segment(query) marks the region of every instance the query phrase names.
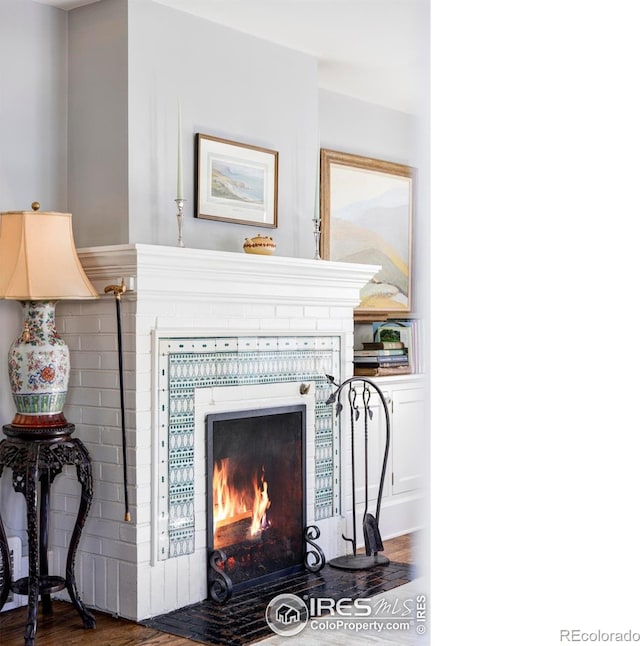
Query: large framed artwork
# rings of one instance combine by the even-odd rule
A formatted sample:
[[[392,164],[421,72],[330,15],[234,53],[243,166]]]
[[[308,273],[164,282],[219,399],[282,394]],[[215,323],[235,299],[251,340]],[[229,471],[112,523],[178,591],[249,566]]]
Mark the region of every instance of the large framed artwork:
[[[196,200],[195,217],[272,228],[277,227],[278,151],[235,142],[203,134],[196,133],[196,183],[195,190]]]
[[[413,169],[405,165],[321,148],[320,163],[321,257],[329,260],[380,265],[381,269],[361,292],[361,303],[354,313],[361,318],[381,318],[411,313],[411,281],[413,198]]]

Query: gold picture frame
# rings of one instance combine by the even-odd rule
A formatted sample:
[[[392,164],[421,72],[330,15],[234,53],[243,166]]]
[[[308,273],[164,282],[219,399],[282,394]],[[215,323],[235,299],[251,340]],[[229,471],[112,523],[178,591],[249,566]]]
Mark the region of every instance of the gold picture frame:
[[[277,228],[278,178],[278,152],[260,147],[236,142],[208,135],[196,133],[196,156],[195,217],[269,228]]]
[[[362,290],[360,306],[355,309],[356,317],[380,320],[390,317],[410,314],[412,305],[411,288],[414,169],[407,165],[326,149],[320,149],[320,199],[321,233],[320,255],[324,259],[345,262],[380,265],[381,269]]]

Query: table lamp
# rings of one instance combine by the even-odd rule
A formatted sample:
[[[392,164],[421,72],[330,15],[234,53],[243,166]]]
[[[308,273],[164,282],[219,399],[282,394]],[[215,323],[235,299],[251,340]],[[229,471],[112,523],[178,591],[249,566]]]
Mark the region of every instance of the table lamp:
[[[67,425],[63,410],[68,386],[70,367],[68,346],[57,334],[55,323],[55,307],[58,300],[94,299],[99,296],[82,268],[75,248],[70,213],[40,212],[38,202],[33,202],[31,211],[0,212],[0,298],[16,300],[23,302],[24,321],[22,333],[11,346],[9,352],[9,377],[12,394],[17,411],[11,424],[32,431]]]

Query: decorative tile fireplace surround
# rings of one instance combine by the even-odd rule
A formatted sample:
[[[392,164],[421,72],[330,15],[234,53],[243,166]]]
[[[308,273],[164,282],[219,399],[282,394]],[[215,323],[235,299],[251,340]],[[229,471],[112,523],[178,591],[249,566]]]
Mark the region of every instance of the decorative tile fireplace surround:
[[[350,483],[342,482],[339,468],[341,443],[331,410],[324,403],[330,391],[323,374],[329,373],[341,379],[350,376],[353,347],[353,308],[358,304],[360,290],[378,270],[376,266],[135,244],[84,249],[79,252],[83,266],[98,291],[124,280],[129,291],[122,297],[129,498],[133,521],[125,523],[115,305],[112,295],[95,301],[58,304],[58,327],[72,351],[72,379],[65,413],[93,457],[94,502],[79,545],[76,573],[81,596],[88,605],[138,621],[200,601],[206,597],[206,493],[205,418],[207,413],[273,406],[306,404],[306,518],[321,529],[320,545],[329,559],[344,552],[341,490],[349,491]],[[62,475],[54,488],[50,537],[53,570],[60,569],[73,525],[79,490],[71,475]],[[309,387],[303,395],[301,384]]]

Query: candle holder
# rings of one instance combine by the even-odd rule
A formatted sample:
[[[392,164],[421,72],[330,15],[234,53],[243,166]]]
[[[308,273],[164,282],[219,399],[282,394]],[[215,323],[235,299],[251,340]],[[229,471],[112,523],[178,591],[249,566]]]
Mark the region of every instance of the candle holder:
[[[313,220],[314,226],[315,250],[314,260],[318,260],[321,259],[320,250],[320,222],[321,224],[320,218],[314,216]]]
[[[177,246],[184,247],[183,234],[183,220],[184,216],[183,211],[184,204],[186,200],[182,198],[176,198],[175,200],[178,210],[177,214],[178,232]]]

